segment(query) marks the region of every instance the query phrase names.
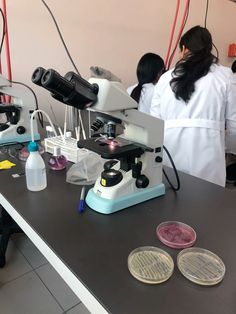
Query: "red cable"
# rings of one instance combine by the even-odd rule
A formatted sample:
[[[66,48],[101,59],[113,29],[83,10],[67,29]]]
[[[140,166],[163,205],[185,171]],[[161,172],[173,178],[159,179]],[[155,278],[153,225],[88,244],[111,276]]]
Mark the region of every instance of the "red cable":
[[[175,15],[172,27],[170,40],[168,48],[167,55],[165,61],[165,66],[167,65],[169,57],[172,44],[173,40],[174,33],[176,25],[176,23],[178,15],[180,3],[180,0],[178,0],[177,3]]]
[[[5,0],[2,0],[3,14],[4,14],[5,22],[5,42],[6,58],[7,68],[8,80],[11,81],[12,81],[12,74],[11,67],[10,52],[9,41],[8,32],[7,19],[6,2]],[[10,103],[11,101],[11,97],[9,96],[5,99],[7,99],[7,103]]]
[[[5,19],[5,42],[6,48],[5,46],[6,52],[6,60],[7,64],[8,80],[12,81],[12,74],[11,67],[10,52],[9,41],[8,32],[7,19],[6,4],[6,0],[2,0],[3,12]]]
[[[169,69],[174,57],[175,51],[180,40],[183,30],[183,29],[185,25],[185,21],[187,14],[189,6],[189,4],[190,0],[186,0],[185,8],[184,13],[182,20],[182,21],[179,33],[176,41],[175,48],[171,57],[169,61],[168,68]]]
[[[1,102],[3,103],[7,102],[6,101],[5,95],[1,95]],[[2,68],[1,59],[0,62],[0,74],[2,74]]]

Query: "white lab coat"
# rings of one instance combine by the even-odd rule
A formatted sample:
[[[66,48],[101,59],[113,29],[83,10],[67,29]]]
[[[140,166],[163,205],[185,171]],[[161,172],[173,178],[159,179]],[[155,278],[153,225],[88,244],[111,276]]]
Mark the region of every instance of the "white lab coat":
[[[145,83],[147,84],[143,84],[139,102],[138,109],[140,111],[145,113],[150,114],[150,108],[154,90],[155,85],[152,83]],[[137,85],[138,84],[128,87],[127,91],[130,96],[133,90]]]
[[[208,74],[195,82],[195,90],[187,104],[182,100],[177,100],[169,84],[172,77],[172,69],[162,75],[155,88],[150,110],[150,114],[159,118],[165,120],[164,144],[169,151],[173,159],[177,169],[189,174],[225,187],[226,174],[225,155],[225,126],[227,129],[226,136],[231,135],[231,140],[227,142],[232,146],[236,136],[236,82],[230,69],[219,65],[212,65]],[[164,164],[170,165],[167,155],[164,159]]]

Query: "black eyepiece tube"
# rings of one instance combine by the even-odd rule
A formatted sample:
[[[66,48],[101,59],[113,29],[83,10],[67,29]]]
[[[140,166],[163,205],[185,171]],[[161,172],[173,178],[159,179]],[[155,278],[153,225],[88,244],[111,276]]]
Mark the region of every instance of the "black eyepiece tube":
[[[68,80],[72,82],[79,82],[80,85],[83,86],[88,89],[92,91],[96,94],[98,94],[98,85],[96,84],[91,84],[86,80],[84,79],[79,75],[78,74],[71,71],[69,72],[67,72],[64,77]]]
[[[50,69],[46,70],[42,68],[37,68],[34,72],[32,76],[32,81],[36,84],[41,86],[50,91],[53,97],[58,100],[66,104],[74,107],[80,109],[85,109],[93,105],[97,100],[98,89],[99,89],[97,84],[91,84],[79,75],[73,72],[68,72],[64,77],[60,75],[56,70]]]
[[[43,75],[41,81],[43,87],[51,91],[64,97],[68,97],[71,93],[73,91],[74,87],[73,83],[70,82],[59,74],[59,73],[52,69],[48,69]]]
[[[42,77],[46,71],[43,67],[39,67],[37,68],[36,68],[32,75],[31,79],[33,83],[35,83],[37,85],[42,86],[42,85],[41,81]]]

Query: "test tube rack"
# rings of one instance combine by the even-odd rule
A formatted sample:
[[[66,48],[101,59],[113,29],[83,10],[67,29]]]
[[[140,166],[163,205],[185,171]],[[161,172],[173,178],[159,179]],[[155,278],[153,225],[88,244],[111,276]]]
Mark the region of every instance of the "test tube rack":
[[[44,139],[45,147],[45,151],[49,153],[53,154],[54,148],[56,146],[61,148],[61,154],[65,156],[67,160],[73,162],[73,163],[77,163],[80,159],[82,155],[86,154],[87,150],[82,148],[82,149],[77,147],[77,140],[74,138],[65,138],[65,139],[61,136],[58,136],[54,137],[46,138]]]

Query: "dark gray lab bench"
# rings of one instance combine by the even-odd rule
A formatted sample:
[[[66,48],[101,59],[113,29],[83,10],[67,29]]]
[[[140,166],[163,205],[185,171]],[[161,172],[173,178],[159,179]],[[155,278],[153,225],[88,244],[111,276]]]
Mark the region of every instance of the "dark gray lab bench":
[[[134,206],[111,215],[102,215],[87,208],[83,214],[78,214],[76,209],[79,197],[80,187],[66,183],[65,178],[65,172],[59,172],[47,171],[48,188],[40,192],[31,192],[26,190],[25,177],[13,179],[11,174],[21,170],[19,166],[7,171],[0,171],[0,202],[7,211],[39,249],[92,313],[139,314],[235,314],[236,310],[236,191],[228,190],[187,175],[181,174],[181,189],[177,194],[167,187],[166,195]],[[226,274],[224,279],[220,284],[210,287],[200,286],[192,283],[182,276],[176,266],[176,255],[180,251],[163,246],[156,236],[155,230],[157,225],[165,220],[177,220],[188,224],[196,230],[197,236],[196,246],[210,250],[220,256],[226,265]],[[138,281],[131,276],[127,267],[127,258],[130,252],[137,247],[146,245],[155,246],[162,248],[171,254],[175,262],[175,268],[174,273],[168,281],[159,285],[147,285]]]

